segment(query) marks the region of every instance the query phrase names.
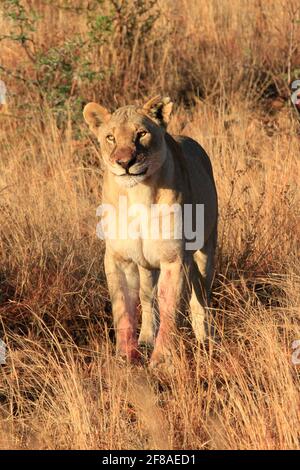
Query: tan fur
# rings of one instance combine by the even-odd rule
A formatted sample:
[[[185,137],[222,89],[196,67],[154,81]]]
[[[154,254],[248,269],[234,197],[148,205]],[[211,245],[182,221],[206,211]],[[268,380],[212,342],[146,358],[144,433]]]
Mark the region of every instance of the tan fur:
[[[118,351],[130,360],[138,357],[137,325],[138,305],[142,304],[143,314],[139,342],[154,346],[151,361],[152,366],[163,363],[169,359],[178,325],[178,313],[181,308],[182,301],[187,293],[190,299],[191,321],[197,340],[202,341],[205,337],[207,330],[207,312],[214,266],[214,256],[217,233],[217,197],[210,160],[199,144],[187,137],[173,137],[165,131],[173,105],[168,98],[155,97],[142,107],[130,106],[122,107],[112,114],[98,104],[90,103],[85,107],[84,116],[91,129],[97,136],[105,166],[103,186],[103,203],[108,203],[115,207],[120,222],[122,214],[118,214],[118,202],[121,195],[127,197],[129,207],[136,202],[145,205],[150,210],[151,204],[205,204],[205,243],[202,249],[195,252],[185,250],[184,240],[174,239],[167,240],[147,238],[106,240],[105,268],[112,304]],[[158,303],[160,322],[158,329],[153,307],[155,299]]]

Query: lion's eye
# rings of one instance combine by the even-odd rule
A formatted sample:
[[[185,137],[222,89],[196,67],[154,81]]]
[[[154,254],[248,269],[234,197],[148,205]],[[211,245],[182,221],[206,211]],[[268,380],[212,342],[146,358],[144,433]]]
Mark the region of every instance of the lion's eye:
[[[140,139],[147,135],[148,132],[144,130],[140,131],[137,133],[137,138]]]
[[[115,139],[113,135],[111,134],[110,134],[106,136],[107,141],[110,143],[114,143],[115,141]]]

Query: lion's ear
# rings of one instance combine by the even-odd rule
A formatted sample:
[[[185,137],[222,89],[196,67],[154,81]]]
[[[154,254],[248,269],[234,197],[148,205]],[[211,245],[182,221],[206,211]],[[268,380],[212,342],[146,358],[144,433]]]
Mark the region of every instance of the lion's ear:
[[[107,109],[94,102],[90,102],[84,107],[83,114],[85,120],[89,126],[92,132],[97,133],[97,129],[104,123],[108,122],[109,118],[110,120],[111,115]]]
[[[173,104],[168,96],[163,98],[162,99],[159,95],[147,101],[142,110],[157,122],[164,127],[168,127],[167,126],[169,122],[172,110]]]

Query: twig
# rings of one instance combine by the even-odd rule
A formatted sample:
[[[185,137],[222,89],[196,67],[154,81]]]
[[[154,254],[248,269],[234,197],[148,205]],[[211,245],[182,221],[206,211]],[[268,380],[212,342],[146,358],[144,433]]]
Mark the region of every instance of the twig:
[[[26,83],[30,83],[36,86],[40,85],[39,84],[39,82],[34,80],[29,79],[25,79],[25,78],[19,75],[14,74],[12,71],[7,69],[1,65],[0,66],[0,70],[1,70],[8,75],[9,75],[13,78],[20,80]]]
[[[32,117],[21,117],[14,114],[8,113],[0,113],[0,118],[2,117],[6,117],[13,118],[26,121],[31,120],[32,120]]]

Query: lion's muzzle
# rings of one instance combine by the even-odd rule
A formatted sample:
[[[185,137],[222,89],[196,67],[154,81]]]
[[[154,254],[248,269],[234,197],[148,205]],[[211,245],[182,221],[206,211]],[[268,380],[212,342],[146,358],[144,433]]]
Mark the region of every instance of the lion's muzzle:
[[[133,165],[135,164],[137,160],[137,156],[136,149],[133,147],[120,147],[122,148],[117,148],[113,155],[112,160],[123,168],[127,170]]]

